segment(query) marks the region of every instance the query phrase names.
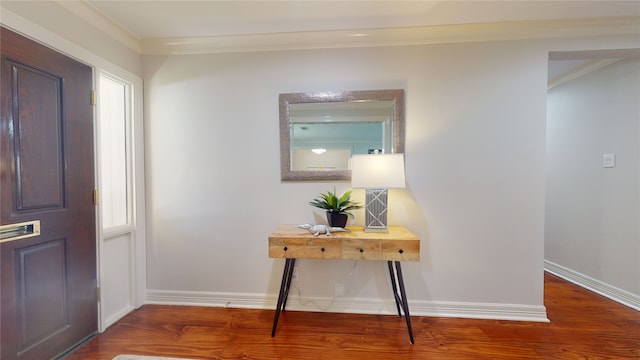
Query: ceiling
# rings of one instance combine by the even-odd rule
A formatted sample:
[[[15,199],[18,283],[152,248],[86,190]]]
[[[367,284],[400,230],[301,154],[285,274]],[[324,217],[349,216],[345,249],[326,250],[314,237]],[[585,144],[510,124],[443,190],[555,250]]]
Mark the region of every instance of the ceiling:
[[[194,1],[148,0],[54,0],[60,5],[75,13],[138,52],[145,54],[177,54],[277,50],[315,48],[403,45],[469,41],[486,41],[594,35],[612,35],[640,33],[640,0],[615,1],[611,0],[532,1],[518,0],[486,1],[482,0],[466,1],[439,0],[387,1],[344,0],[340,1],[315,0],[293,1],[222,1],[206,0]],[[1,0],[6,3],[12,0]]]

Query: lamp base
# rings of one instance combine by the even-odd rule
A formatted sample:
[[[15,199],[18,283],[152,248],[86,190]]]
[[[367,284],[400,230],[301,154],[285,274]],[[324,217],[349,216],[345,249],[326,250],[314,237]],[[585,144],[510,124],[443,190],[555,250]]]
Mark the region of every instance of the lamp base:
[[[365,227],[363,230],[365,231],[363,232],[376,233],[389,233],[389,232],[388,228],[369,228]]]
[[[387,219],[387,210],[388,188],[367,188],[365,194],[365,221],[364,232],[388,232]]]

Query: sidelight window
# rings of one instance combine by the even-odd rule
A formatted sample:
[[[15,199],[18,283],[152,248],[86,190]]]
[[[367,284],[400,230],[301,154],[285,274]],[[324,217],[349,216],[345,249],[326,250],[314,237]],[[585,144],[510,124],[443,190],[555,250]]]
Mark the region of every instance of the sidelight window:
[[[131,151],[130,129],[131,125],[131,85],[103,73],[99,77],[99,119],[100,175],[100,199],[102,211],[102,228],[105,230],[132,225],[131,214],[132,193],[131,188],[132,180],[130,159]]]

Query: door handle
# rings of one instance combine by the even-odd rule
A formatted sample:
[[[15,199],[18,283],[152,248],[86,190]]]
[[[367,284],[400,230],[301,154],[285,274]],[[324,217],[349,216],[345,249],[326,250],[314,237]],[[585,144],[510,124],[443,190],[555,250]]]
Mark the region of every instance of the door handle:
[[[18,223],[5,225],[0,225],[0,243],[14,241],[16,240],[40,235],[40,220],[36,220],[32,221]]]

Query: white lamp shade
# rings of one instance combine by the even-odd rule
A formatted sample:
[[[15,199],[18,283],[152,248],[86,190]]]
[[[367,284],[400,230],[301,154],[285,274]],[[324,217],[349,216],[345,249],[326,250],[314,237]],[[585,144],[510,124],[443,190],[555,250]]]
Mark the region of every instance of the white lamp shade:
[[[405,188],[404,154],[400,153],[394,154],[377,154],[353,155],[351,161],[351,171],[352,187],[357,188]]]

